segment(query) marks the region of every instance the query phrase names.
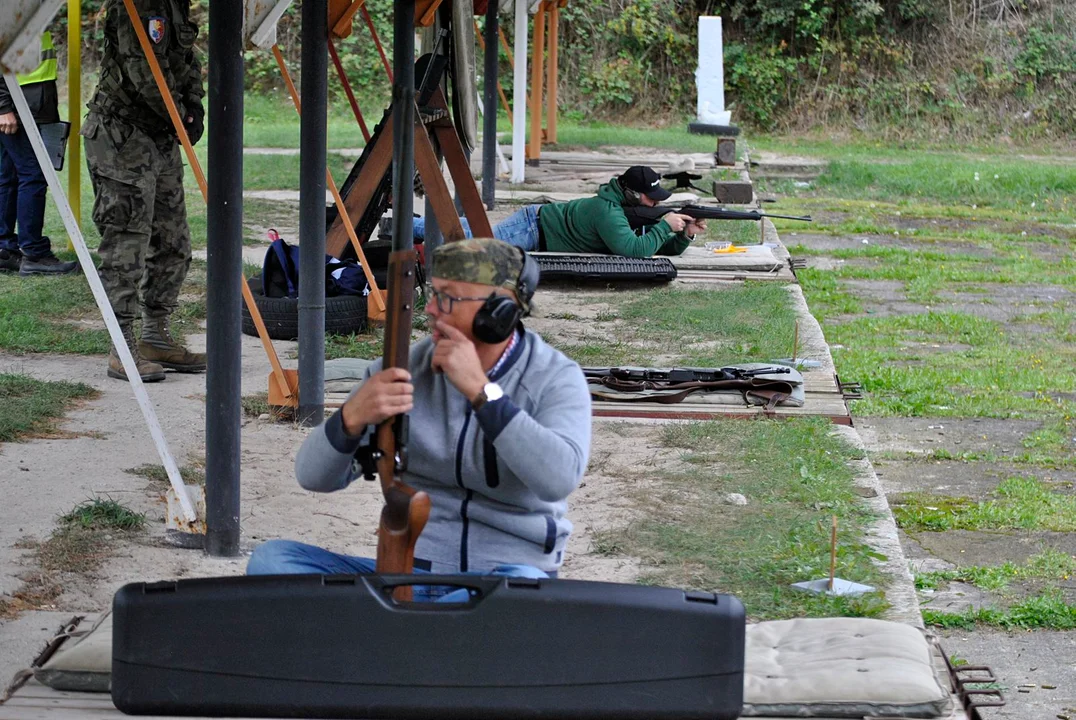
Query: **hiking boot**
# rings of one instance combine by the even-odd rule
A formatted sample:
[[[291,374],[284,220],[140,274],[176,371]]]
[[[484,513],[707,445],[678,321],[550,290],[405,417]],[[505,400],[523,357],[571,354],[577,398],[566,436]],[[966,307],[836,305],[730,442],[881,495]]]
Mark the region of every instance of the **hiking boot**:
[[[205,372],[207,365],[206,355],[202,353],[193,353],[175,341],[170,334],[168,318],[144,318],[141,341],[137,344],[141,356],[166,368],[185,373]]]
[[[138,350],[138,345],[135,341],[133,330],[130,326],[123,326],[122,332],[135,361],[137,370],[143,382],[157,382],[165,379],[165,371],[162,366],[141,356]],[[107,375],[112,378],[128,381],[128,377],[115,347],[109,353]]]
[[[0,272],[19,272],[22,257],[21,252],[4,249],[0,249]]]
[[[65,262],[60,260],[51,253],[37,258],[31,258],[27,256],[22,256],[19,274],[23,276],[42,275],[64,275],[74,273],[79,267],[77,262]]]

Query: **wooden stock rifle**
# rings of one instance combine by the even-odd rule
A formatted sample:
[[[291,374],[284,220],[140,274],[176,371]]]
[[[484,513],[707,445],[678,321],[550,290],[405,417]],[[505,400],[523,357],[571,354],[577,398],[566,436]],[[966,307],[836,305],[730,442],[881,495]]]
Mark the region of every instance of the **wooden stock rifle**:
[[[702,206],[690,204],[678,207],[674,206],[627,206],[623,208],[631,228],[635,230],[656,224],[668,213],[677,213],[690,216],[695,219],[738,220],[752,220],[757,221],[763,218],[777,218],[809,222],[813,219],[809,216],[794,216],[765,213],[757,210],[745,211],[728,210],[723,208]]]
[[[397,367],[409,370],[409,350],[414,300],[414,287],[417,257],[413,244],[412,219],[414,161],[413,157],[415,96],[414,83],[414,0],[401,0],[394,5],[394,46],[395,82],[393,90],[393,124],[394,134],[393,157],[393,250],[389,257],[388,296],[386,311],[383,368]],[[429,517],[431,504],[429,496],[405,484],[401,478],[407,467],[408,417],[402,414],[381,423],[377,430],[375,458],[385,503],[379,521],[376,571],[380,574],[410,574],[413,569],[415,545]],[[411,585],[394,589],[394,597],[399,601],[410,601],[412,597]]]

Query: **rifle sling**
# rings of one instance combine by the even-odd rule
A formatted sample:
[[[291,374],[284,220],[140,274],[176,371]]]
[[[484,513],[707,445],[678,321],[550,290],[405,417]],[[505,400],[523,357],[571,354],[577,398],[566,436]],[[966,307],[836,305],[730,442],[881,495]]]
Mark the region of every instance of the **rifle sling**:
[[[616,397],[614,393],[599,393],[602,398],[619,402],[649,402],[663,404],[678,404],[695,392],[724,390],[740,392],[748,403],[748,395],[756,396],[766,400],[766,410],[770,411],[779,403],[789,398],[793,391],[793,385],[789,382],[759,378],[736,379],[708,382],[698,381],[675,383],[667,383],[656,381],[637,381],[623,380],[610,376],[598,378],[587,378],[588,384],[602,386],[618,392],[629,393],[636,393],[649,390],[670,392],[673,394]]]

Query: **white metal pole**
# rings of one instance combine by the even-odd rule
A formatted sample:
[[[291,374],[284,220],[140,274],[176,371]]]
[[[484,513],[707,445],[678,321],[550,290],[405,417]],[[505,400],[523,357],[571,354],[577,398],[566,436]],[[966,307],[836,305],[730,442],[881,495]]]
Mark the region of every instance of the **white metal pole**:
[[[527,86],[528,4],[527,0],[515,0],[515,57],[513,99],[513,129],[511,182],[516,184],[523,183],[525,179],[526,115],[527,105]]]
[[[184,514],[189,522],[195,522],[197,517],[178,468],[170,452],[161,427],[137,369],[135,361],[128,347],[81,232],[55,170],[48,156],[41,136],[15,74],[5,73],[4,77],[16,106],[20,121],[29,138],[58,208],[98,307],[101,312],[113,344],[118,352],[136,399],[142,411],[151,435],[169,479],[179,499]]]

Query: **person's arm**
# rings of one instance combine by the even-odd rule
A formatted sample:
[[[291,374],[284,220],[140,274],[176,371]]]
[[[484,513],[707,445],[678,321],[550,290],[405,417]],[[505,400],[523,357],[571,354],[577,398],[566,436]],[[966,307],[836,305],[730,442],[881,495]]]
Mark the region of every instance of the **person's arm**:
[[[381,372],[378,362],[365,370],[363,384],[349,395],[342,408],[311,433],[304,442],[296,458],[295,468],[297,481],[305,489],[317,492],[330,492],[343,489],[360,474],[361,469],[355,461],[356,454],[363,445],[370,445],[375,425],[394,415],[409,412],[412,407],[413,389],[408,371],[395,367]]]
[[[541,391],[538,408],[532,413],[522,410],[508,394],[496,401],[486,403],[475,414],[483,431],[492,441],[499,459],[543,502],[557,502],[566,498],[577,487],[585,472],[589,457],[591,428],[591,401],[585,378],[577,365],[572,364],[558,373]]]
[[[122,0],[117,0],[108,7],[106,22],[113,23],[117,40],[117,56],[130,87],[141,102],[171,127],[171,119],[140,43],[123,4]],[[172,40],[171,17],[162,5],[156,2],[137,2],[136,6],[142,27],[149,38],[149,21],[154,18],[163,18],[166,24],[162,39],[156,43],[150,37],[150,43],[169,89],[176,87],[167,51]],[[182,97],[174,97],[181,117],[187,117]]]
[[[680,255],[690,246],[692,239],[685,232],[675,234],[669,238],[656,254],[666,256],[676,256]]]
[[[188,71],[184,77],[178,92],[186,109],[184,120],[187,125],[187,131],[192,144],[197,144],[204,131],[204,123],[205,111],[203,101],[205,92],[202,80],[202,68],[193,47],[187,54]]]
[[[0,115],[13,114],[16,112],[15,106],[6,82],[3,77],[0,77]]]

